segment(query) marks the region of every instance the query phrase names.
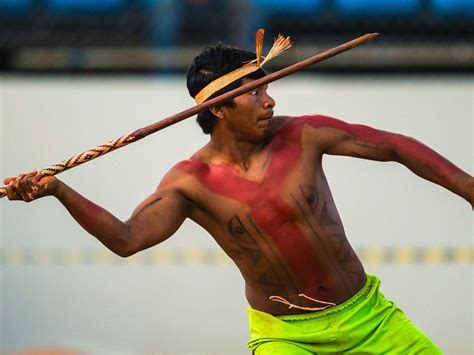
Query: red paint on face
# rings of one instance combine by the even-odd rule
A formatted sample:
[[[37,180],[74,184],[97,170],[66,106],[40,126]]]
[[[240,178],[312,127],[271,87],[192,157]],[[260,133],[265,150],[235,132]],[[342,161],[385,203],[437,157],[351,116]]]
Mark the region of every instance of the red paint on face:
[[[194,176],[208,189],[213,192],[233,199],[243,203],[250,208],[250,215],[260,228],[273,239],[275,244],[298,279],[301,289],[310,293],[317,284],[312,270],[318,270],[320,266],[311,245],[301,230],[297,227],[293,210],[281,197],[281,193],[287,182],[288,177],[300,160],[302,154],[302,150],[299,144],[287,144],[292,139],[287,135],[292,134],[301,135],[301,128],[296,132],[280,132],[271,144],[272,159],[261,183],[248,180],[239,176],[226,165],[214,165],[210,167],[201,161],[193,160],[184,161],[176,165],[176,167]]]

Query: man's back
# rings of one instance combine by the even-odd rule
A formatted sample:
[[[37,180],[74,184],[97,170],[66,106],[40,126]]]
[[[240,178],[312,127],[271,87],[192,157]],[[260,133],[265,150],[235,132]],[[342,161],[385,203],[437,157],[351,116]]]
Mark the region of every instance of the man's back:
[[[251,307],[273,314],[290,314],[306,312],[310,309],[324,308],[329,304],[340,304],[356,293],[365,283],[365,275],[362,265],[348,242],[321,165],[322,156],[309,130],[315,130],[307,126],[302,118],[274,118],[279,127],[245,170],[223,161],[218,162],[208,151],[209,147],[205,148],[190,159],[179,163],[174,168],[190,176],[179,188],[194,203],[190,217],[208,231],[239,268],[246,282],[246,294]],[[290,309],[287,304],[270,300],[270,296],[277,296],[277,300],[285,300],[296,307]],[[310,301],[301,294],[323,302]]]

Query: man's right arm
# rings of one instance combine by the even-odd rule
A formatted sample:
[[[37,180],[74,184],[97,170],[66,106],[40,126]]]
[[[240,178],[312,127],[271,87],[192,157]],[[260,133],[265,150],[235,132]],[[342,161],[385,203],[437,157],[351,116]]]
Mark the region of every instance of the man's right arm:
[[[44,177],[35,172],[17,177],[4,180],[8,184],[7,195],[10,200],[22,200],[28,202],[41,197],[50,195],[56,197],[65,207],[76,221],[88,232],[95,237],[109,249],[122,257],[126,257],[157,244],[169,238],[179,227],[190,213],[191,203],[175,186],[176,176],[170,172],[163,180],[157,190],[139,205],[128,220],[123,222],[106,210],[87,199],[66,184],[53,177]]]

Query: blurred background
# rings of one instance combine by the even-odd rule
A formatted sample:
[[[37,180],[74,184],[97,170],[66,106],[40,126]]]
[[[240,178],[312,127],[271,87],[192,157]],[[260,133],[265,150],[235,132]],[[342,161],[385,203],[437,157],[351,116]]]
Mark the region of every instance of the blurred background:
[[[128,72],[145,71],[162,72],[185,70],[196,53],[203,45],[219,41],[246,48],[252,46],[253,34],[258,27],[265,27],[269,39],[280,33],[291,36],[297,44],[296,50],[281,59],[280,66],[306,57],[317,49],[333,45],[367,32],[379,32],[383,34],[376,44],[364,46],[364,51],[354,52],[313,68],[318,71],[333,70],[434,70],[449,71],[472,70],[474,66],[473,42],[474,38],[474,6],[472,0],[212,0],[0,0],[0,71],[71,71],[78,72],[101,71]]]
[[[202,47],[219,41],[253,50],[253,34],[259,26],[266,28],[266,50],[278,33],[291,36],[295,47],[266,66],[271,72],[371,31],[381,35],[374,41],[270,85],[269,92],[277,102],[275,113],[290,115],[320,113],[418,138],[467,172],[473,174],[474,44],[474,2],[467,0],[115,0],[0,0],[0,178],[40,169],[195,105],[185,86],[185,71]],[[126,259],[115,256],[82,230],[55,199],[47,198],[28,204],[0,200],[0,352],[9,354],[83,352],[93,354],[249,354],[244,284],[239,273],[204,230],[188,221],[167,242]],[[338,157],[325,157],[324,167],[348,236],[368,271],[381,277],[383,294],[396,302],[415,323],[438,344],[445,354],[473,354],[473,217],[470,205],[443,188],[421,180],[401,165]],[[207,143],[208,138],[191,118],[130,146],[60,175],[61,179],[120,218],[127,219],[136,205],[152,192],[168,169]]]

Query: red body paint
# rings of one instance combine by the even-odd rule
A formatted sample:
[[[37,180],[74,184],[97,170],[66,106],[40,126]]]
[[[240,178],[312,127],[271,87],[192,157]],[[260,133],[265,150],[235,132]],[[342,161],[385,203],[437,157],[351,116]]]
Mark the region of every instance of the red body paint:
[[[302,130],[306,123],[314,128],[327,127],[338,129],[349,133],[359,140],[376,145],[393,144],[399,153],[408,155],[414,158],[431,164],[440,169],[442,176],[448,176],[459,169],[425,146],[409,138],[380,131],[361,125],[351,125],[329,117],[320,116],[304,116],[292,119],[292,122],[278,132],[271,144],[272,155],[270,163],[261,183],[248,180],[239,176],[226,165],[214,165],[210,166],[198,160],[189,160],[178,163],[175,167],[196,177],[206,188],[215,193],[228,197],[245,204],[250,208],[250,214],[257,224],[273,241],[298,279],[299,285],[302,292],[317,293],[315,288],[320,280],[316,280],[316,273],[312,270],[319,270],[321,266],[315,253],[305,234],[298,227],[294,222],[296,218],[295,213],[291,207],[282,199],[281,194],[286,185],[289,175],[297,166],[302,156],[301,140]]]
[[[446,188],[449,188],[450,184],[449,179],[456,174],[463,171],[446,159],[429,148],[413,139],[402,136],[396,136],[393,143],[397,150],[404,155],[411,157],[421,162],[429,163],[437,173],[437,175],[433,181]]]
[[[444,187],[448,188],[449,184],[449,177],[463,171],[452,163],[425,145],[411,138],[401,135],[377,130],[367,126],[355,124],[349,124],[339,120],[325,116],[320,115],[316,116],[303,116],[299,119],[315,128],[322,127],[326,127],[338,129],[349,133],[359,140],[372,144],[377,145],[387,144],[392,146],[399,156],[415,160],[424,165],[428,165],[432,166],[432,170],[436,172],[436,176],[432,177],[434,181]]]
[[[84,210],[83,210],[78,218],[78,221],[86,230],[91,231],[92,229],[95,225],[98,219],[99,214],[103,211],[103,208],[90,201],[88,201],[86,206]]]
[[[289,174],[294,170],[302,155],[302,150],[299,143],[299,139],[295,139],[289,135],[301,136],[301,126],[296,129],[288,129],[279,132],[277,137],[271,142],[272,157],[261,183],[250,181],[239,176],[228,167],[224,165],[214,165],[210,167],[206,164],[197,160],[189,160],[178,163],[176,167],[194,176],[208,189],[213,192],[241,202],[250,207],[250,214],[260,228],[273,239],[275,244],[298,279],[301,289],[307,292],[314,292],[317,283],[311,270],[318,270],[320,265],[307,238],[294,222],[295,218],[293,210],[281,197],[281,193],[285,186]],[[288,144],[289,140],[294,143]]]

